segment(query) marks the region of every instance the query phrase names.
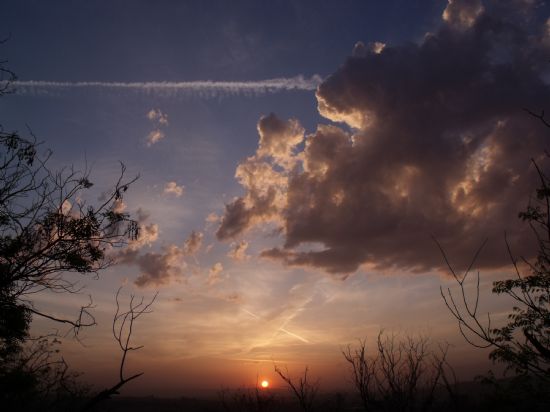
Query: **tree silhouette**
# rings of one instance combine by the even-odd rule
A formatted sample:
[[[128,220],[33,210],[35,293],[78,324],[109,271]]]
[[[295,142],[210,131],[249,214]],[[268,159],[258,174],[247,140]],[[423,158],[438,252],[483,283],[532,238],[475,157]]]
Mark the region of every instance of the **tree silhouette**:
[[[508,316],[508,321],[504,326],[493,327],[489,313],[485,321],[478,312],[480,292],[480,278],[479,271],[475,278],[476,286],[473,297],[467,293],[466,288],[475,260],[483,248],[485,241],[476,252],[469,268],[460,276],[451,265],[442,246],[436,241],[449,270],[459,287],[458,297],[448,287],[445,291],[441,287],[441,295],[448,309],[457,321],[461,334],[472,346],[480,348],[492,348],[490,359],[504,363],[508,369],[519,375],[530,375],[550,384],[550,179],[533,158],[532,163],[539,177],[539,186],[534,197],[530,199],[526,210],[519,213],[518,217],[529,225],[538,247],[536,259],[516,258],[505,236],[506,246],[515,277],[493,282],[492,292],[498,295],[506,295],[514,299],[514,305]],[[544,111],[539,114],[526,110],[530,114],[540,120],[545,126],[550,128],[550,124],[544,119]]]
[[[130,344],[133,332],[134,323],[141,315],[152,312],[151,307],[157,297],[158,292],[146,303],[143,297],[136,301],[135,295],[131,294],[129,303],[126,311],[121,310],[119,299],[121,287],[117,290],[115,299],[117,308],[112,323],[112,333],[122,352],[122,355],[119,367],[119,381],[112,386],[103,390],[89,400],[83,410],[86,411],[91,410],[99,403],[110,398],[114,395],[118,395],[121,388],[129,382],[143,375],[143,372],[137,373],[130,376],[125,376],[124,369],[128,353],[143,348],[143,345],[137,346],[133,346]]]
[[[382,330],[377,337],[375,352],[371,355],[367,354],[366,340],[359,340],[357,347],[349,346],[341,352],[351,368],[352,382],[362,402],[363,410],[368,411],[374,410],[389,411],[424,411],[433,410],[434,406],[436,389],[440,386],[444,386],[452,399],[455,381],[454,372],[446,360],[448,346],[439,346],[439,353],[431,349],[428,337],[422,336],[416,338],[409,336],[398,340],[394,334],[384,336]]]
[[[258,380],[253,388],[240,388],[236,390],[231,390],[227,388],[221,388],[217,393],[219,401],[223,410],[227,412],[266,412],[277,411],[281,409],[281,405],[272,392],[260,388]]]
[[[0,400],[2,407],[8,410],[54,410],[59,406],[76,406],[81,396],[85,394],[86,388],[76,382],[77,374],[69,371],[68,365],[63,358],[59,356],[59,346],[62,342],[52,335],[35,338],[29,338],[23,348],[17,352],[17,356],[12,356],[6,359],[7,363],[3,365],[0,377],[0,385],[2,389]]]
[[[319,389],[319,381],[311,381],[311,377],[309,375],[308,377],[309,369],[306,365],[303,375],[296,379],[291,377],[287,368],[284,371],[276,365],[274,367],[275,372],[280,376],[287,385],[289,390],[298,401],[300,407],[303,412],[312,412],[314,409],[314,405]]]
[[[82,172],[70,166],[57,171],[48,168],[51,151],[42,151],[41,145],[29,130],[30,138],[25,138],[15,131],[7,131],[0,125],[0,391],[6,396],[9,388],[18,389],[8,383],[14,367],[27,359],[22,346],[29,338],[29,327],[33,316],[39,316],[70,327],[76,336],[82,327],[94,325],[95,319],[89,310],[92,306],[91,296],[89,303],[79,308],[74,318],[63,318],[46,312],[35,304],[35,295],[44,291],[65,294],[82,292],[78,280],[71,273],[96,275],[114,263],[110,250],[125,245],[129,239],[136,239],[140,233],[137,222],[121,209],[123,195],[137,178],[125,179],[125,167],[121,163],[121,170],[112,187],[104,193],[99,201],[91,203],[85,200],[91,193],[90,169],[85,168]],[[11,85],[16,76],[0,62],[0,97],[13,92]],[[40,374],[35,374],[29,378],[36,379]],[[24,369],[32,375],[33,370]],[[42,347],[42,354],[48,352]]]

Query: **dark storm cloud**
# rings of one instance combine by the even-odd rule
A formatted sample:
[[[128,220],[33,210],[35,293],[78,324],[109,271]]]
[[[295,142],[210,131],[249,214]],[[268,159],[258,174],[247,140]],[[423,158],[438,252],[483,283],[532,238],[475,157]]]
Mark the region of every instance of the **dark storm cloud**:
[[[483,266],[499,266],[509,262],[504,252],[503,233],[507,230],[514,251],[529,255],[528,228],[517,219],[518,212],[524,209],[538,181],[529,158],[539,156],[549,144],[550,132],[521,108],[542,109],[550,96],[550,90],[543,78],[548,75],[549,36],[548,23],[537,21],[534,1],[492,2],[450,1],[443,15],[443,22],[436,32],[427,34],[421,44],[363,48],[318,87],[317,96],[319,112],[330,120],[346,123],[354,132],[334,126],[320,125],[315,133],[306,136],[303,151],[293,150],[301,139],[284,138],[291,142],[284,162],[269,150],[277,147],[267,135],[288,136],[281,130],[302,130],[296,121],[270,120],[277,127],[263,128],[266,119],[259,120],[260,145],[256,155],[243,162],[237,170],[237,176],[247,193],[228,205],[217,234],[220,239],[237,236],[265,220],[279,223],[285,242],[278,247],[261,254],[290,264],[321,268],[331,273],[351,273],[364,263],[381,268],[394,267],[417,271],[441,267],[442,259],[430,236],[434,235],[445,246],[454,264],[465,267],[478,245],[487,237],[491,239],[480,261]]]

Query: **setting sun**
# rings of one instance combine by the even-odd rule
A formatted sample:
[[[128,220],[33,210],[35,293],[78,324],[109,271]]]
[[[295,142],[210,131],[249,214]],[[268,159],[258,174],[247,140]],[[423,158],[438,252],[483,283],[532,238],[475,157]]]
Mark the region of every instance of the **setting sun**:
[[[267,380],[262,380],[260,384],[262,388],[268,388],[269,386],[269,381]]]

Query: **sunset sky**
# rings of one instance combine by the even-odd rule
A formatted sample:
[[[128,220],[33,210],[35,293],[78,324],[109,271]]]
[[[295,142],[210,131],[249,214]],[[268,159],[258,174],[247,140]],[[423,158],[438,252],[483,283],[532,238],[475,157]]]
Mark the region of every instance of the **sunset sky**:
[[[451,342],[450,359],[463,380],[491,369],[486,352],[470,348],[463,340],[440,295],[440,286],[453,286],[433,236],[442,244],[457,269],[464,269],[483,240],[489,240],[475,267],[481,271],[482,312],[491,311],[495,323],[504,319],[511,302],[491,295],[491,282],[510,273],[504,239],[505,230],[514,253],[530,258],[536,252],[527,226],[517,218],[538,184],[530,158],[542,160],[550,131],[522,109],[548,109],[550,73],[550,8],[539,0],[311,1],[51,1],[5,0],[0,35],[10,39],[0,46],[2,58],[18,77],[15,94],[0,99],[1,124],[26,136],[29,130],[53,152],[50,167],[91,168],[95,199],[117,179],[122,161],[129,177],[139,175],[121,205],[142,224],[142,238],[115,252],[119,264],[93,277],[80,278],[94,301],[98,326],[82,332],[80,344],[67,337],[63,344],[64,357],[89,380],[100,385],[116,380],[119,353],[110,331],[115,291],[123,284],[123,296],[159,294],[152,312],[136,323],[135,342],[146,346],[128,359],[128,370],[146,373],[124,389],[127,394],[172,396],[253,384],[259,377],[275,381],[274,362],[297,374],[307,365],[326,389],[346,387],[347,370],[340,349],[362,337],[372,343],[380,330],[429,335],[434,343]],[[41,310],[70,317],[88,296],[43,295],[33,301]],[[60,326],[37,320],[33,325],[37,332]]]

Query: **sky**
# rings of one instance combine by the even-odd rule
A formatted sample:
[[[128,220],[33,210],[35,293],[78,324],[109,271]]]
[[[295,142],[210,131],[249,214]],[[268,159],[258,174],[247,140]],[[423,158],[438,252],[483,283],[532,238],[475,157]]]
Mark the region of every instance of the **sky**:
[[[450,342],[450,358],[463,380],[490,369],[486,351],[475,350],[464,342],[441,297],[439,288],[453,285],[434,237],[440,242],[457,270],[465,269],[482,241],[489,239],[474,268],[481,271],[481,306],[502,322],[510,302],[491,296],[491,281],[510,275],[504,232],[515,254],[531,258],[536,251],[528,227],[517,218],[538,185],[531,157],[543,163],[548,131],[523,109],[539,112],[549,100],[550,7],[538,0],[312,1],[52,1],[5,1],[3,6],[1,57],[18,77],[15,94],[0,99],[1,122],[5,129],[34,134],[52,152],[51,167],[90,168],[94,188],[108,188],[119,175],[121,161],[129,177],[140,175],[120,205],[142,225],[141,238],[115,253],[118,263],[96,278],[81,277],[82,284],[93,297],[98,325],[82,333],[80,342],[65,338],[62,351],[72,366],[97,385],[114,380],[120,354],[110,333],[115,291],[122,285],[124,295],[157,296],[152,313],[139,319],[133,338],[145,348],[130,355],[128,369],[146,372],[123,393],[169,396],[253,384],[259,376],[277,383],[272,364],[284,365],[297,374],[307,365],[326,389],[344,387],[349,381],[341,349],[363,338],[372,343],[380,330],[429,335],[433,343]],[[35,297],[37,308],[68,317],[88,295],[60,297],[46,294]],[[36,332],[58,327],[35,319]]]

